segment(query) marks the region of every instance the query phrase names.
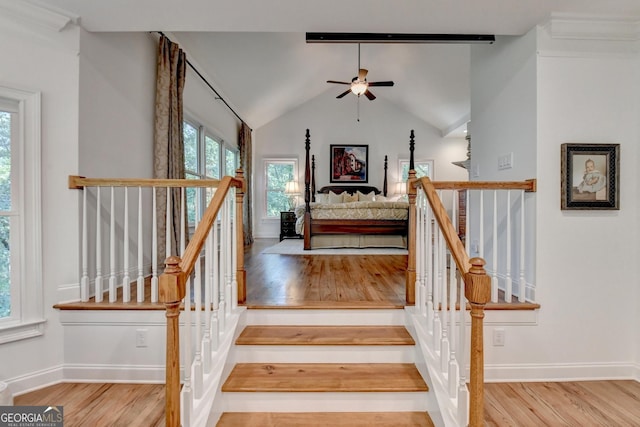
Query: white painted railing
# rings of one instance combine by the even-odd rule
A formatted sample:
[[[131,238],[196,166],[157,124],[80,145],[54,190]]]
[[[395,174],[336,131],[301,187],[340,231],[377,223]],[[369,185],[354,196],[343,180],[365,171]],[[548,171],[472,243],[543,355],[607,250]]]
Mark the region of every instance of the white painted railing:
[[[500,290],[509,302],[513,294],[519,295],[520,301],[525,301],[525,280],[528,268],[533,268],[524,255],[527,247],[528,230],[534,222],[525,215],[527,204],[525,191],[535,191],[535,182],[507,183],[454,183],[432,182],[424,178],[416,182],[417,191],[410,189],[410,197],[415,197],[415,293],[414,324],[420,347],[425,357],[445,425],[457,426],[476,425],[482,404],[482,328],[471,331],[469,323],[482,320],[484,304],[491,300],[497,302]],[[492,262],[486,272],[483,257],[488,254]],[[487,194],[494,195],[488,208],[486,202]],[[505,193],[504,204],[499,203],[501,192]],[[466,385],[472,383],[471,393]],[[471,318],[466,312],[471,307]],[[410,239],[410,256],[413,251]],[[470,359],[470,353],[477,355]]]

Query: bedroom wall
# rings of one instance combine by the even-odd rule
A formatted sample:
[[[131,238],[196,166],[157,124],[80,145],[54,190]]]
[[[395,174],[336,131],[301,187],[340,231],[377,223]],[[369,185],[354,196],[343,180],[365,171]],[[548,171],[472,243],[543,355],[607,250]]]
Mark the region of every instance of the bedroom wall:
[[[56,19],[41,21],[36,10],[26,16],[15,15],[1,11],[0,16],[0,47],[4,59],[0,68],[0,85],[41,92],[41,190],[43,303],[45,319],[44,335],[0,344],[0,381],[19,380],[26,388],[60,379],[62,374],[59,368],[63,362],[64,350],[62,343],[63,330],[58,320],[58,312],[51,307],[57,300],[57,290],[62,287],[71,286],[77,281],[78,261],[78,250],[75,239],[78,227],[77,194],[67,189],[67,176],[78,171],[78,120],[79,115],[78,70],[79,32],[73,26],[59,31],[49,26],[55,24]],[[10,390],[15,391],[12,384]]]
[[[388,155],[388,190],[393,193],[398,178],[398,160],[409,158],[409,136],[412,128],[415,132],[415,160],[434,160],[435,180],[468,180],[467,171],[450,163],[454,161],[464,160],[466,156],[466,141],[462,138],[443,138],[439,130],[418,118],[403,111],[386,101],[382,95],[372,102],[365,99],[360,100],[360,122],[357,121],[357,97],[348,96],[339,100],[335,98],[335,91],[329,90],[287,114],[254,131],[254,187],[256,191],[254,199],[254,237],[277,237],[279,233],[279,219],[266,219],[261,214],[265,196],[260,191],[264,185],[263,158],[298,158],[298,180],[304,190],[305,129],[309,128],[311,137],[311,153],[316,155],[316,186],[329,185],[329,144],[369,144],[369,184],[382,189],[384,156]]]
[[[535,196],[536,232],[536,299],[541,305],[536,320],[528,325],[509,322],[499,326],[506,331],[505,347],[493,347],[491,341],[493,326],[487,328],[485,336],[487,379],[493,381],[526,379],[555,380],[597,378],[629,378],[638,372],[636,324],[638,320],[637,280],[632,261],[637,259],[638,173],[633,161],[638,158],[638,54],[633,52],[633,42],[617,43],[594,40],[563,40],[550,38],[547,28],[538,28],[520,40],[511,40],[508,45],[526,47],[525,51],[512,50],[508,75],[503,65],[494,71],[505,83],[492,97],[504,100],[491,106],[494,118],[502,117],[506,131],[486,139],[475,129],[496,126],[493,120],[476,112],[484,104],[481,98],[472,101],[472,149],[497,151],[492,146],[513,147],[514,153],[534,151],[530,162],[522,162],[520,154],[516,157],[510,176],[525,178],[532,172],[538,180],[538,190]],[[560,145],[565,142],[621,143],[621,209],[617,211],[560,211]],[[535,111],[503,96],[524,74],[535,77],[530,83],[535,90]],[[528,133],[522,138],[514,138],[511,122],[524,113],[535,118],[534,141]],[[535,73],[522,73],[522,65],[531,63],[531,58],[535,58]],[[481,177],[487,169],[481,163]]]

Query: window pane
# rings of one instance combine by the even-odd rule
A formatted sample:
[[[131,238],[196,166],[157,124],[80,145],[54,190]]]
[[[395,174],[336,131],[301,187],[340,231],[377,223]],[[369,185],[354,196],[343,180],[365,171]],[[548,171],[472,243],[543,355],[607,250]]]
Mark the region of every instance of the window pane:
[[[289,210],[289,197],[285,193],[285,189],[286,183],[294,179],[294,163],[273,163],[267,163],[266,168],[266,213],[268,217],[275,217],[279,216],[280,212]]]
[[[226,154],[225,161],[225,173],[226,175],[235,176],[235,171],[237,167],[236,160],[236,153],[230,150],[226,149],[225,150]]]
[[[4,216],[0,218],[0,318],[9,317],[11,314],[11,303],[10,262],[10,250],[9,246],[10,238],[10,230],[9,217]]]
[[[197,173],[198,171],[198,133],[197,129],[188,123],[184,122],[183,130],[184,144],[184,154],[185,170]]]
[[[186,197],[188,224],[191,225],[195,224],[196,220],[196,189],[192,187],[186,189]],[[186,179],[198,179],[198,177],[192,174],[186,173]]]
[[[415,162],[414,166],[416,173],[416,178],[427,177],[431,177],[430,170],[430,163],[426,162]],[[402,182],[406,182],[408,178],[409,166],[409,162],[402,162]]]
[[[0,210],[6,211],[11,210],[11,114],[0,110]]]
[[[206,167],[205,174],[206,176],[211,178],[220,179],[220,145],[217,141],[207,136],[205,138],[205,163]]]

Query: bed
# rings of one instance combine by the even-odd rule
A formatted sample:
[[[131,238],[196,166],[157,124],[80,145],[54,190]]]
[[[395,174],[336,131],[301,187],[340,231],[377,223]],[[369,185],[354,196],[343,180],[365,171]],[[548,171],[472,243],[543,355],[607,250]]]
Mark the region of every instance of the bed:
[[[305,170],[305,204],[296,207],[296,232],[304,236],[304,249],[348,247],[352,248],[383,247],[406,248],[407,244],[408,214],[409,205],[407,201],[393,199],[387,196],[387,156],[384,157],[384,168],[383,191],[374,186],[352,184],[323,186],[316,194],[315,183],[315,156],[310,156],[310,137],[307,129],[305,148],[306,153]]]

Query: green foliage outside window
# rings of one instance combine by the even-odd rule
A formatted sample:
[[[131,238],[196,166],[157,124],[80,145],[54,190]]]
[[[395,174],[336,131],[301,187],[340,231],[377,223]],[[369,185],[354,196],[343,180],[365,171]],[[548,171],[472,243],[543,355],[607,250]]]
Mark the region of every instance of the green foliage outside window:
[[[0,112],[0,211],[7,211],[11,209],[11,114],[6,112]],[[11,315],[11,294],[10,271],[10,228],[9,217],[5,216],[0,216],[0,318],[7,317]]]
[[[266,213],[268,217],[279,217],[281,211],[285,211],[289,210],[289,198],[285,191],[286,183],[294,179],[294,162],[268,162],[266,165]]]

